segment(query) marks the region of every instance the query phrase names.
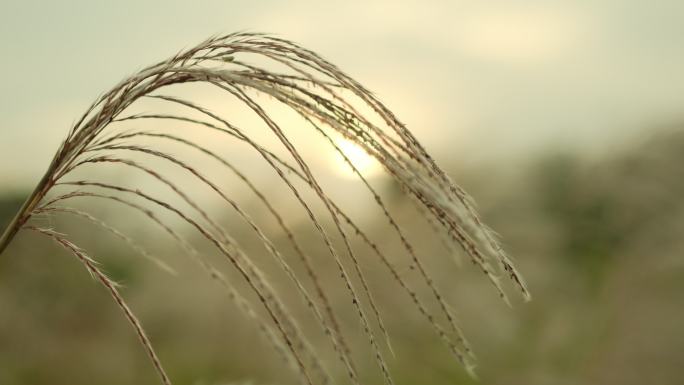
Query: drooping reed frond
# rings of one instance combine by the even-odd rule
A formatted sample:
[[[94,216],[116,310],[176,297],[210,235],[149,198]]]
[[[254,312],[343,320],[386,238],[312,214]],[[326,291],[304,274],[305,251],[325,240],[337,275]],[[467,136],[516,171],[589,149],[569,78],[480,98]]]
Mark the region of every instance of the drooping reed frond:
[[[472,371],[474,354],[424,260],[383,198],[334,139],[341,136],[372,156],[415,205],[452,254],[457,247],[487,276],[503,299],[509,301],[499,277],[507,274],[526,298],[530,296],[524,282],[490,230],[482,223],[469,196],[451,181],[412,134],[371,92],[320,56],[289,41],[260,34],[239,33],[213,38],[129,77],[97,99],[69,131],[40,182],[0,239],[0,254],[21,228],[28,228],[49,237],[75,255],[110,292],[140,338],[164,384],[171,383],[140,324],[113,284],[88,255],[60,233],[33,225],[29,220],[35,215],[73,214],[105,229],[145,257],[168,270],[172,268],[147,252],[132,238],[83,210],[60,205],[75,198],[94,198],[114,202],[140,212],[167,232],[187,256],[199,264],[247,317],[254,320],[263,334],[293,367],[305,385],[332,383],[334,375],[300,327],[299,322],[270,278],[203,203],[192,198],[187,187],[139,158],[167,164],[210,190],[236,213],[295,287],[298,295],[327,337],[350,382],[361,384],[348,338],[344,334],[328,284],[322,280],[313,259],[286,221],[287,214],[252,180],[248,169],[193,139],[194,133],[207,130],[251,149],[284,187],[283,194],[290,196],[309,221],[326,250],[326,256],[335,267],[386,383],[393,384],[385,349],[392,351],[389,333],[375,294],[351,240],[357,238],[367,245],[445,345],[468,371]],[[330,151],[341,155],[368,194],[367,200],[378,207],[408,257],[407,262],[431,295],[425,296],[403,276],[398,266],[324,188],[293,136],[262,102],[263,96],[301,118],[315,136],[323,139]],[[245,208],[200,168],[155,146],[165,140],[219,162],[226,172],[238,178],[265,209],[294,251],[305,272],[299,273],[260,224],[250,216]],[[180,84],[202,84],[233,98],[269,130],[269,144],[247,127],[240,127],[220,112],[213,111],[192,100],[159,93]],[[154,196],[143,187],[129,188],[104,180],[67,178],[86,166],[99,167],[107,165],[124,167],[142,173],[173,191],[175,198]],[[235,285],[171,225],[157,215],[157,211],[176,216],[224,256],[244,282]],[[181,112],[128,112],[145,100],[172,106]],[[245,285],[259,302],[251,304],[237,288]],[[188,136],[179,135],[176,128],[164,128],[167,122],[193,133]],[[136,130],[123,130],[124,123],[136,123]],[[164,129],[160,131],[146,128],[151,122]]]

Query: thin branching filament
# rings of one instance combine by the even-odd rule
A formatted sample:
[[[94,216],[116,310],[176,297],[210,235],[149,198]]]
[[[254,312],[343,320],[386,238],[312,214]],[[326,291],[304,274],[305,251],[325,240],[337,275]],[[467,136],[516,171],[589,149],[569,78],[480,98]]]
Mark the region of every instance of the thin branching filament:
[[[401,293],[458,362],[471,373],[474,369],[475,355],[449,301],[431,273],[428,256],[421,254],[386,198],[346,148],[350,144],[376,162],[448,250],[464,254],[493,285],[496,294],[509,303],[505,278],[528,300],[530,293],[510,258],[505,254],[494,233],[483,224],[469,196],[446,175],[415,137],[374,94],[318,55],[287,40],[254,33],[238,33],[209,39],[124,80],[97,99],[69,131],[45,175],[0,240],[0,254],[20,230],[25,228],[49,238],[78,259],[93,277],[106,288],[136,332],[163,384],[172,384],[141,323],[97,262],[58,230],[37,225],[32,216],[70,215],[109,232],[132,250],[168,273],[180,274],[159,255],[150,254],[138,240],[107,221],[68,203],[78,200],[108,202],[139,213],[174,240],[176,246],[219,286],[239,311],[250,320],[304,384],[362,383],[354,342],[343,327],[342,314],[331,287],[337,285],[350,305],[379,374],[387,385],[394,383],[390,362],[394,352],[382,304],[365,269],[366,261],[357,244],[369,250],[368,257],[383,267]],[[321,177],[316,160],[306,154],[310,146],[301,137],[316,138],[324,150],[340,157],[355,179],[343,182],[358,184],[365,192],[358,197],[376,208],[404,253],[400,264],[336,198],[335,192]],[[214,207],[194,196],[185,179],[207,191],[262,245],[264,254],[296,290],[286,293],[278,290],[269,273],[242,244]],[[202,166],[194,165],[192,156],[210,160],[263,207],[268,223],[254,217],[227,185]],[[278,195],[292,203],[285,208],[259,184],[256,166],[236,160],[237,148],[252,155],[278,184]],[[230,108],[208,107],[195,99],[192,92],[178,96],[179,86],[203,86],[234,101]],[[326,347],[313,342],[290,304],[292,296],[300,301],[325,337]],[[299,211],[322,247],[314,253],[306,247],[288,217],[293,209]],[[143,176],[148,182],[131,187],[97,175],[92,169],[112,169]],[[196,245],[199,241],[210,247],[234,274],[229,276]],[[273,238],[273,227],[287,240],[292,259]],[[324,260],[338,280],[325,279],[318,271]],[[263,130],[237,122],[237,115],[246,115]],[[219,149],[201,141],[208,136],[229,146]],[[329,349],[335,360],[323,359],[320,349]],[[164,187],[165,195],[149,188],[149,182]],[[300,121],[295,131],[283,114]],[[416,279],[406,279],[405,266]],[[169,144],[178,152],[165,150]]]

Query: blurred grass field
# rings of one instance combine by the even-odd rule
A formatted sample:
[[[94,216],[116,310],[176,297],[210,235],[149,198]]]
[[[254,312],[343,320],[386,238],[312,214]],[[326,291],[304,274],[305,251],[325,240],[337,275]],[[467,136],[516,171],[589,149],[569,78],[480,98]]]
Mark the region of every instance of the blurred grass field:
[[[684,318],[683,205],[681,198],[684,188],[684,131],[675,126],[598,156],[590,157],[567,150],[550,150],[544,155],[514,163],[490,165],[472,168],[445,165],[453,177],[476,198],[485,221],[500,233],[507,251],[514,256],[532,291],[533,301],[507,308],[468,262],[459,268],[447,258],[430,258],[425,261],[437,271],[435,279],[447,296],[480,358],[477,372],[484,384],[676,384],[681,379],[684,356]],[[93,384],[154,383],[156,377],[135,337],[114,304],[74,259],[49,242],[26,232],[4,253],[0,268],[0,384]],[[102,206],[94,211],[101,217],[117,217],[117,224],[180,271],[179,277],[170,276],[137,257],[106,233],[64,216],[51,223],[80,242],[114,279],[124,284],[123,293],[140,317],[174,380],[184,384],[222,384],[245,380],[258,384],[290,384],[296,380],[248,320],[191,264],[159,232],[134,217],[118,214],[116,207]],[[378,297],[393,339],[396,356],[389,360],[398,384],[476,384],[451,357],[373,258],[360,247],[361,262]],[[366,383],[382,383],[373,366],[369,350],[359,349],[355,354]],[[423,252],[443,253],[438,244],[421,242],[424,226],[407,221],[407,232]],[[1,197],[0,223],[7,223],[24,198],[21,193]],[[393,184],[382,184],[382,192],[391,198],[390,207],[400,217],[411,217]],[[385,224],[365,217],[364,226],[391,251],[393,240],[386,237]],[[320,247],[303,222],[294,228],[311,251]],[[362,338],[353,315],[343,316],[344,327],[354,339]],[[347,301],[342,292],[332,294],[335,301]],[[250,250],[250,238],[236,229]]]
[[[0,63],[0,230],[9,222],[44,171],[66,131],[94,97],[137,70],[214,35],[239,30],[271,33],[300,43],[318,52],[373,91],[408,127],[453,179],[475,198],[485,223],[496,231],[528,283],[534,300],[525,303],[515,295],[510,309],[463,254],[452,257],[407,202],[398,186],[379,176],[380,165],[350,148],[390,207],[425,260],[479,358],[475,381],[452,357],[374,255],[356,238],[351,238],[389,328],[396,357],[382,345],[397,385],[485,384],[489,385],[682,384],[684,353],[684,208],[681,198],[684,188],[684,85],[683,2],[679,0],[600,2],[413,1],[275,2],[186,1],[42,2],[2,0],[0,4],[0,45],[5,53]],[[181,274],[169,276],[106,232],[69,214],[35,218],[35,224],[63,232],[102,263],[142,322],[175,384],[199,385],[277,385],[298,383],[296,378],[254,325],[163,232],[135,212],[86,198],[74,204],[130,235]],[[103,288],[69,255],[49,240],[24,230],[0,256],[0,385],[156,384],[158,379],[129,324]],[[311,224],[269,172],[252,168],[258,159],[209,134],[200,137],[214,150],[230,154],[287,214],[287,220],[315,261],[340,311],[342,327],[353,346],[363,385],[383,383],[350,301]],[[395,261],[405,261],[406,253],[367,194],[319,143],[303,135],[302,144],[329,191]],[[322,333],[281,271],[274,269],[256,238],[236,216],[198,187],[197,197],[238,239],[284,295],[309,336],[339,378],[345,378]],[[262,206],[233,178],[214,173],[221,186],[233,193],[292,262],[294,253]],[[246,113],[225,108],[212,92],[199,88],[185,94],[256,129]],[[90,174],[136,188],[144,183],[138,174],[104,168]],[[199,246],[242,289],[242,281],[208,245]],[[162,216],[199,245],[202,238],[168,214]],[[405,263],[401,272],[410,283],[420,284]],[[144,185],[165,198],[175,199],[163,187]],[[196,181],[176,173],[179,182],[195,188]],[[165,172],[175,172],[159,162],[149,162]]]

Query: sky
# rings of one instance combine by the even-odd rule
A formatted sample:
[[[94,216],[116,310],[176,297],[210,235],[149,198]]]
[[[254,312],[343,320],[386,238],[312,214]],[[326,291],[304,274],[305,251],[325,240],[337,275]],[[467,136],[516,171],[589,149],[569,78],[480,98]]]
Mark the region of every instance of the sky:
[[[201,41],[211,35],[241,30],[273,33],[297,42],[323,55],[376,93],[442,162],[499,162],[561,146],[600,151],[635,135],[645,135],[656,126],[680,121],[684,99],[684,43],[684,1],[487,1],[300,1],[71,1],[49,2],[0,0],[0,189],[28,189],[36,183],[72,123],[98,95],[137,70]]]

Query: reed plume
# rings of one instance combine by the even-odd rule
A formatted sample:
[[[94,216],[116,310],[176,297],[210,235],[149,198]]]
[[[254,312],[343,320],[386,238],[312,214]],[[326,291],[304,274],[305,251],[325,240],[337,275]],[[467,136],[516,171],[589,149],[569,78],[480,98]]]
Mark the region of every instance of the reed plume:
[[[499,277],[508,276],[526,298],[530,297],[523,280],[498,243],[494,234],[482,223],[469,196],[448,177],[408,129],[372,93],[336,67],[313,52],[284,39],[253,33],[235,33],[210,39],[138,72],[99,97],[70,129],[44,175],[0,238],[1,254],[21,229],[29,229],[50,238],[76,257],[96,279],[104,285],[135,330],[163,384],[172,384],[143,328],[118,291],[116,284],[101,271],[94,259],[56,230],[36,226],[30,219],[37,215],[73,214],[112,233],[124,243],[165,270],[173,271],[163,260],[148,253],[130,237],[85,211],[62,205],[65,201],[86,197],[114,202],[138,211],[173,237],[180,249],[201,266],[208,276],[219,284],[247,317],[254,319],[264,335],[307,385],[332,383],[335,379],[302,331],[297,320],[269,278],[200,201],[195,201],[187,192],[187,187],[148,165],[121,154],[141,154],[168,163],[194,177],[197,183],[213,191],[259,239],[276,265],[283,270],[327,338],[350,383],[362,383],[351,353],[353,348],[341,330],[339,316],[326,285],[283,214],[249,176],[224,155],[169,130],[158,132],[147,129],[121,130],[120,123],[173,122],[182,124],[190,130],[210,130],[238,141],[250,148],[274,171],[313,226],[340,278],[386,384],[394,383],[385,357],[392,348],[389,332],[351,239],[358,236],[372,251],[455,358],[471,373],[475,357],[447,302],[428,269],[383,198],[338,145],[333,135],[341,136],[372,156],[412,201],[450,249],[459,248],[492,283],[503,300],[509,302]],[[295,113],[347,163],[380,210],[408,256],[411,269],[415,270],[430,294],[424,297],[406,278],[384,250],[326,192],[298,148],[277,118],[260,101],[264,95]],[[240,204],[200,170],[180,158],[155,147],[139,144],[142,139],[172,142],[220,162],[227,172],[238,178],[265,207],[278,229],[286,236],[305,272],[299,274],[261,227]],[[267,126],[279,149],[264,145],[249,131],[197,102],[161,93],[172,85],[200,83],[229,94]],[[189,213],[170,200],[152,194],[142,188],[130,188],[105,180],[67,178],[86,165],[96,166],[106,164],[135,169],[172,190],[193,212]],[[238,273],[258,302],[247,301],[233,283],[172,226],[156,214],[163,211],[176,216],[212,245]],[[188,114],[153,112],[127,114],[133,104],[145,99],[176,106]],[[332,231],[324,226],[324,219],[332,222]],[[333,237],[341,240],[342,248],[333,241]],[[271,70],[272,63],[280,67],[280,71]]]

